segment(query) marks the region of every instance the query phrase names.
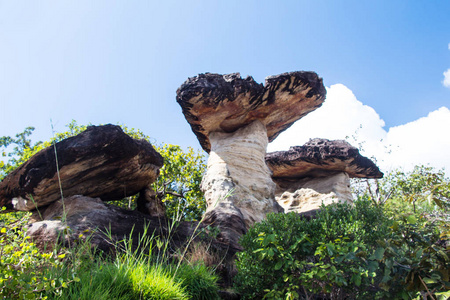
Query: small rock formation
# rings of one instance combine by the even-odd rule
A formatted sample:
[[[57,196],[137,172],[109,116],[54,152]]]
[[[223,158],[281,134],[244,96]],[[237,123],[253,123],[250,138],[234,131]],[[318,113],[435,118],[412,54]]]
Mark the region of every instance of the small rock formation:
[[[332,141],[324,139],[313,139],[304,145],[291,147],[288,151],[271,152],[266,155],[266,162],[272,172],[272,178],[277,185],[276,194],[276,199],[286,212],[294,211],[300,213],[305,213],[315,211],[323,204],[327,205],[333,202],[352,202],[349,177],[366,178],[380,178],[384,175],[371,160],[361,155],[358,150],[345,141],[341,140]]]
[[[21,166],[6,176],[0,183],[0,207],[5,206],[8,211],[15,210],[30,211],[50,204],[61,199],[61,188],[65,197],[76,195],[82,195],[94,198],[99,198],[104,201],[117,200],[142,192],[141,201],[151,200],[146,196],[151,183],[155,181],[159,173],[159,169],[163,164],[163,157],[153,149],[151,144],[144,140],[136,140],[125,134],[119,126],[111,125],[89,126],[86,131],[57,143],[53,146],[43,149]],[[58,161],[59,178],[56,165]]]
[[[314,72],[292,72],[266,78],[265,86],[256,83],[251,76],[243,80],[238,73],[223,75],[206,73],[189,79],[177,90],[177,101],[204,150],[210,154],[207,171],[202,182],[202,186],[208,206],[204,221],[212,223],[222,229],[222,237],[226,240],[225,236],[229,230],[240,234],[232,239],[236,239],[251,225],[262,220],[267,213],[281,211],[274,199],[275,186],[271,179],[270,172],[264,162],[268,140],[273,141],[280,132],[286,129],[303,116],[321,106],[326,92],[321,79]]]
[[[92,246],[107,253],[115,250],[116,242],[128,238],[131,233],[134,248],[138,246],[139,238],[146,229],[148,236],[159,236],[163,238],[169,238],[173,249],[179,249],[186,245],[186,241],[193,236],[197,236],[194,231],[205,227],[201,224],[197,228],[197,222],[182,222],[177,226],[169,229],[169,221],[163,217],[154,217],[135,211],[125,209],[105,203],[100,199],[76,195],[64,199],[64,203],[60,200],[54,202],[48,206],[34,211],[32,217],[37,221],[29,225],[27,233],[40,247],[55,245],[57,241],[66,244],[74,244],[89,237]],[[217,249],[223,249],[223,245],[212,240],[213,246]],[[238,245],[231,245],[232,249]]]
[[[111,205],[106,204],[99,198],[93,198],[79,195],[75,195],[54,202],[47,206],[33,211],[32,217],[36,222],[30,224],[27,230],[27,235],[31,237],[39,247],[52,246],[58,241],[64,244],[72,244],[81,239],[83,240],[89,237],[91,244],[99,249],[107,252],[112,250],[115,241],[119,241],[133,232],[133,237],[137,239],[138,233],[143,233],[145,225],[149,226],[150,233],[156,230],[156,234],[162,234],[163,229],[160,228],[159,220],[152,220],[152,218],[139,212],[127,210]],[[111,233],[112,240],[107,237],[107,230]]]

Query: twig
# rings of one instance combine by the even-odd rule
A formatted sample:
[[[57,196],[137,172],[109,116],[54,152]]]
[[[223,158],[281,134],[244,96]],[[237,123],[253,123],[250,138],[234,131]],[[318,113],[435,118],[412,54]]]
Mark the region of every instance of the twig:
[[[436,300],[432,295],[429,290],[427,286],[423,280],[422,279],[420,275],[418,276],[420,280],[425,287],[427,291],[427,295],[428,295],[432,298],[430,299]]]

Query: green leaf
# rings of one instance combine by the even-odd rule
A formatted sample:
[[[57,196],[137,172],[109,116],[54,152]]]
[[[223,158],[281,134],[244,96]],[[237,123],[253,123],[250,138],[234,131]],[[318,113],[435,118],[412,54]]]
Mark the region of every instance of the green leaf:
[[[280,261],[276,263],[274,267],[274,270],[280,270],[283,265],[283,263],[284,262]]]
[[[415,224],[417,222],[417,218],[413,215],[409,215],[407,218],[407,222],[410,224]]]
[[[369,259],[381,260],[383,258],[385,250],[385,248],[380,247],[378,248],[377,248],[375,252],[371,255]]]
[[[331,257],[334,253],[335,249],[335,248],[333,244],[328,244],[326,245],[328,253]]]
[[[436,295],[438,300],[446,300],[450,298],[450,291],[445,291],[447,292],[436,292],[435,295]]]
[[[437,283],[437,281],[435,279],[427,277],[425,277],[424,279],[423,277],[423,281],[427,284],[430,284]]]

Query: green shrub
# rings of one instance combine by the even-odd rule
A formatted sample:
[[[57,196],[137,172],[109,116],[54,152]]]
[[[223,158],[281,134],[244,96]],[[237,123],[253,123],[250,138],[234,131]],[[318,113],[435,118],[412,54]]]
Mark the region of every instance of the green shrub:
[[[295,299],[314,296],[335,299],[363,299],[416,297],[419,292],[426,292],[427,286],[416,283],[425,277],[436,295],[445,291],[445,285],[448,280],[448,250],[436,244],[438,237],[431,223],[424,227],[417,223],[413,224],[413,218],[406,218],[404,222],[394,222],[386,217],[381,207],[372,206],[366,201],[357,201],[354,207],[344,204],[335,204],[322,208],[315,219],[308,221],[294,213],[268,215],[266,220],[254,226],[240,240],[245,251],[238,254],[237,266],[238,274],[235,279],[235,286],[245,299]]]

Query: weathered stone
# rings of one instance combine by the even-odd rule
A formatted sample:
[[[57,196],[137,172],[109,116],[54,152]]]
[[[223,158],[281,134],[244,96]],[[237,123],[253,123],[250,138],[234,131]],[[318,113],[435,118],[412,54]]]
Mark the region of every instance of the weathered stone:
[[[272,181],[270,171],[265,163],[264,159],[268,142],[265,127],[259,120],[254,122],[232,133],[225,133],[215,132],[210,134],[211,148],[207,170],[201,185],[208,206],[207,211],[225,209],[229,211],[238,210],[234,215],[242,215],[245,225],[249,226],[264,219],[266,214],[270,212],[278,212],[278,207],[274,199],[275,185]]]
[[[27,230],[27,234],[40,246],[49,245],[54,245],[57,241],[65,243],[75,242],[79,238],[80,234],[85,237],[90,237],[92,246],[96,247],[100,250],[107,251],[111,250],[114,246],[114,242],[122,240],[132,234],[133,239],[133,243],[137,244],[139,240],[139,235],[142,235],[147,227],[147,231],[150,237],[153,233],[157,236],[169,236],[169,226],[168,221],[164,218],[154,217],[135,211],[128,210],[112,205],[104,203],[101,199],[76,195],[64,199],[64,202],[59,200],[46,207],[33,211],[33,216],[36,222],[30,224]],[[180,246],[192,235],[197,224],[194,222],[182,222],[181,226],[174,228],[170,234],[173,240],[172,242]]]
[[[289,186],[287,182],[284,182],[284,188],[277,186],[276,197],[277,201],[286,213],[291,212],[304,213],[318,210],[322,204],[324,205],[328,205],[335,202],[346,203],[352,203],[353,199],[350,188],[349,176],[344,171],[327,177],[309,178],[305,178],[291,182]]]
[[[255,120],[261,121],[266,127],[269,141],[273,141],[280,133],[289,127],[297,120],[319,107],[324,101],[326,92],[321,79],[313,72],[290,72],[266,78],[265,86],[257,83],[250,76],[245,79],[241,78],[239,73],[225,75],[206,73],[188,79],[177,91],[177,101],[180,105],[186,118],[205,151],[209,152],[211,148],[209,137],[210,132],[222,132],[231,133]]]
[[[291,147],[288,151],[279,151],[266,154],[266,162],[273,173],[272,177],[276,183],[285,179],[293,178],[316,177],[330,176],[332,173],[345,172],[351,177],[364,178],[380,178],[384,175],[375,164],[369,159],[361,155],[357,149],[345,141],[341,140],[332,141],[324,139],[313,139],[304,145]]]
[[[162,241],[169,241],[169,246],[165,257],[173,257],[185,251],[189,241],[207,243],[209,248],[217,253],[225,263],[231,265],[234,255],[240,248],[238,243],[223,242],[209,237],[203,237],[199,233],[206,230],[204,223],[192,222],[177,222],[175,227],[166,217],[154,217],[135,211],[128,210],[105,203],[98,198],[92,198],[76,195],[64,199],[64,205],[60,199],[46,207],[33,211],[34,223],[28,225],[27,234],[41,249],[54,247],[57,243],[65,245],[73,245],[88,238],[91,246],[106,253],[114,253],[122,240],[131,236],[133,250],[138,249],[140,240],[145,232],[150,237],[158,238]],[[153,253],[157,254],[158,249],[154,248]],[[231,276],[227,272],[224,277]]]
[[[54,202],[48,206],[39,209],[33,212],[33,216],[36,222],[29,225],[27,233],[39,247],[52,247],[58,242],[69,245],[75,243],[82,235],[84,239],[89,237],[92,246],[106,252],[113,250],[115,241],[119,241],[133,233],[133,242],[137,243],[139,234],[143,234],[145,226],[148,226],[148,231],[150,235],[154,232],[158,235],[162,235],[167,229],[167,221],[145,215],[137,211],[126,210],[113,205],[106,204],[100,198],[93,198],[76,195],[64,199],[64,202],[60,200]],[[108,235],[107,232],[111,233],[111,239]]]
[[[158,196],[156,192],[154,192],[152,188],[148,188],[140,192],[139,196],[136,202],[138,211],[143,213],[155,217],[161,217],[165,216],[165,207],[163,202]]]
[[[7,211],[16,210],[22,210],[27,211],[47,205],[61,198],[61,189],[65,197],[79,194],[104,200],[118,200],[137,193],[148,188],[150,184],[156,180],[160,168],[163,164],[163,159],[153,148],[151,144],[144,140],[136,140],[125,134],[119,126],[109,125],[102,126],[90,126],[81,134],[64,140],[39,152],[17,169],[12,172],[0,182],[0,206],[5,206]],[[59,178],[56,166],[58,160]],[[57,154],[55,158],[55,147]]]

